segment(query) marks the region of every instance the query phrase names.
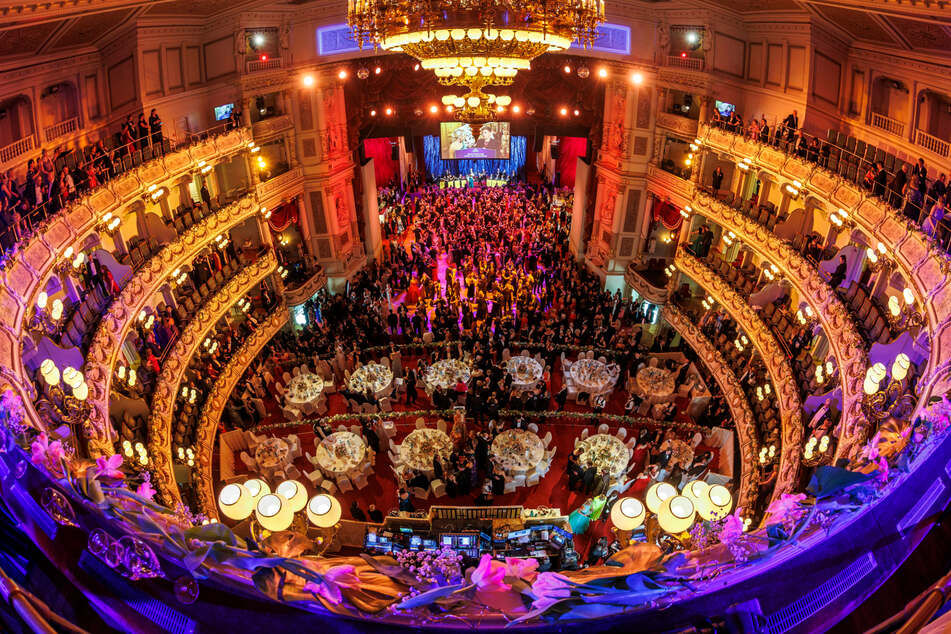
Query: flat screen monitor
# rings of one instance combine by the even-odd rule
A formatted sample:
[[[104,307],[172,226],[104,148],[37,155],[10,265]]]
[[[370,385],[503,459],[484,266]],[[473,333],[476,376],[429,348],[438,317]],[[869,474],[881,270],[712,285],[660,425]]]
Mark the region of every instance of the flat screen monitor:
[[[215,120],[218,121],[226,120],[230,118],[232,114],[234,107],[234,103],[229,103],[214,107]]]
[[[507,540],[516,540],[529,537],[531,533],[531,529],[524,529],[519,531],[509,532],[507,535]]]
[[[410,548],[419,549],[422,544],[422,538],[414,535],[410,537]]]
[[[715,103],[715,107],[716,109],[722,117],[730,117],[735,110],[735,105],[730,103],[717,100]]]
[[[454,540],[453,536],[449,535],[442,535],[440,538],[441,545],[446,546],[452,547],[454,544]]]
[[[426,550],[436,550],[437,546],[436,540],[429,539],[425,539],[422,541],[423,549]]]
[[[458,537],[457,546],[460,548],[471,548],[474,544],[473,536],[466,535]]]
[[[441,122],[440,127],[440,140],[441,156],[443,160],[462,159],[499,159],[506,160],[510,158],[510,122],[487,122],[482,124],[458,122]]]

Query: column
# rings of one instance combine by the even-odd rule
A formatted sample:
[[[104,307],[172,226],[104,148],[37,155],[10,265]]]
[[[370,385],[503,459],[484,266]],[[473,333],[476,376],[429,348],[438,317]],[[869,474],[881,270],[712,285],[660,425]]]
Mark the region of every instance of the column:
[[[272,233],[268,224],[262,215],[258,214],[255,216],[258,229],[258,231],[262,246],[269,249],[273,249],[274,246]]]
[[[177,308],[177,303],[173,292],[169,284],[164,284],[160,291],[167,306],[171,307],[173,310]]]
[[[375,260],[380,253],[382,247],[376,184],[375,180],[374,159],[370,159],[360,167],[363,197],[362,206],[364,226],[364,239],[366,254],[369,262]]]
[[[589,181],[592,176],[592,167],[583,161],[578,161],[576,172],[573,204],[569,235],[569,248],[575,259],[580,261],[584,257],[585,249],[583,237],[585,222],[585,214],[588,206],[587,196]]]

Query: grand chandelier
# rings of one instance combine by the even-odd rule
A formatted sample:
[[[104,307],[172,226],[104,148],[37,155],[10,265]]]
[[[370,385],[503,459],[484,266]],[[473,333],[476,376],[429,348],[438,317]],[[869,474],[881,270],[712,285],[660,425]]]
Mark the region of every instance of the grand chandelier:
[[[529,70],[533,59],[547,52],[567,50],[576,39],[585,49],[595,41],[598,25],[604,21],[604,0],[348,0],[348,23],[360,48],[369,44],[387,51],[401,51],[419,60],[422,68],[432,70],[442,85],[468,87],[469,93],[462,96],[446,95],[444,103],[456,106],[455,117],[461,120],[486,120],[494,117],[497,107],[504,105],[495,96],[484,92],[483,87],[510,85],[519,70]]]

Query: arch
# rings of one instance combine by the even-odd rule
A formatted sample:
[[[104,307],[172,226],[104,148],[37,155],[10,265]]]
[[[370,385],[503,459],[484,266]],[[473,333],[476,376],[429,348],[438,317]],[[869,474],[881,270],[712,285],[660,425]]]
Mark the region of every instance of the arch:
[[[45,87],[40,94],[40,100],[37,115],[37,125],[43,132],[43,143],[75,131],[79,129],[79,105],[78,92],[74,84],[69,81],[61,81]]]
[[[20,94],[0,101],[0,148],[4,148],[33,135],[34,131],[33,107],[32,102],[27,95]],[[8,160],[8,157],[0,157],[0,160]]]

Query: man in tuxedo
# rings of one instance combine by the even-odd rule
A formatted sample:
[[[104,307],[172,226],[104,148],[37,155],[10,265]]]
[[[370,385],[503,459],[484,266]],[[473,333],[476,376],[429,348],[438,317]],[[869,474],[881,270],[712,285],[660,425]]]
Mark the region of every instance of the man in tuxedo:
[[[712,186],[715,196],[721,188],[724,175],[722,169],[718,166],[712,171]]]

